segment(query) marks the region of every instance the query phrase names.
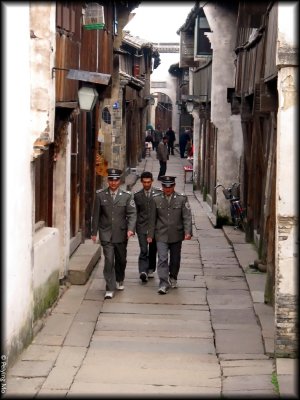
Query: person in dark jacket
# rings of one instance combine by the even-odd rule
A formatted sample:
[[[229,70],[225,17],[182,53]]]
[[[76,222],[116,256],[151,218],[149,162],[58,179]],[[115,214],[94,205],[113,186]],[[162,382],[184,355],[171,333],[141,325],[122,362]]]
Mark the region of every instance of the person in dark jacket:
[[[169,158],[168,145],[168,141],[167,136],[164,136],[161,142],[159,143],[156,154],[156,157],[160,164],[160,168],[157,180],[161,180],[162,179],[160,178],[166,174],[167,166],[167,162]]]
[[[138,260],[139,275],[142,282],[147,282],[148,278],[152,278],[156,268],[157,249],[155,239],[148,245],[147,239],[149,224],[150,209],[153,196],[161,192],[161,189],[155,188],[152,187],[153,181],[153,176],[151,172],[145,171],[141,174],[141,178],[140,178],[143,188],[135,193],[134,197],[137,213],[136,232],[139,240],[140,252]]]
[[[98,231],[99,237],[103,249],[104,259],[104,266],[103,273],[106,283],[106,288],[105,299],[112,299],[115,289],[120,290],[124,290],[124,285],[125,271],[127,260],[127,249],[128,239],[135,234],[136,216],[136,209],[133,195],[128,191],[121,190],[119,187],[121,182],[120,179],[122,171],[118,169],[108,169],[108,187],[97,191],[95,201],[92,220],[92,231],[91,238],[95,244]]]
[[[165,135],[167,136],[168,140],[168,146],[169,154],[174,155],[174,143],[176,140],[176,138],[174,130],[172,130],[172,127],[168,127],[170,128],[167,130]]]
[[[158,294],[166,294],[170,287],[177,288],[177,280],[180,267],[182,240],[191,240],[192,234],[192,217],[188,200],[186,195],[175,192],[175,177],[169,176],[164,176],[161,181],[163,192],[154,196],[151,208],[151,213],[149,223],[148,244],[155,238],[157,245],[158,257],[157,270],[159,281],[159,285]]]
[[[153,137],[153,149],[157,151],[158,146],[161,141],[163,137],[163,133],[161,129],[160,125],[157,125],[156,129],[154,130]]]
[[[179,140],[180,156],[181,158],[185,158],[185,153],[187,144],[191,139],[190,135],[188,130],[185,130],[184,132],[180,134]]]

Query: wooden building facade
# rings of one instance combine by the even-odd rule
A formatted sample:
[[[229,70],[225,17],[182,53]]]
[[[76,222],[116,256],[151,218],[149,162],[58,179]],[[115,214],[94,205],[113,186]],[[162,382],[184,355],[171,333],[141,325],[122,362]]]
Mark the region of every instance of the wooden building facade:
[[[229,184],[238,180],[241,185],[240,195],[247,214],[245,239],[256,244],[258,257],[255,263],[266,275],[265,302],[274,308],[275,350],[277,357],[295,356],[297,351],[296,335],[297,331],[297,297],[295,287],[295,254],[296,238],[295,231],[298,221],[291,198],[287,195],[286,190],[294,197],[294,148],[295,134],[294,121],[286,116],[295,114],[296,100],[294,74],[298,66],[292,30],[293,21],[289,24],[287,19],[294,15],[295,3],[287,4],[276,2],[251,3],[242,1],[234,4],[206,3],[203,7],[197,2],[179,32],[183,34],[182,58],[186,64],[191,60],[189,71],[193,79],[187,96],[198,96],[194,114],[194,187],[200,190],[216,216],[216,226],[220,216],[225,214],[221,200],[214,191],[216,183]],[[210,64],[206,43],[202,46],[205,51],[198,57],[197,51],[201,34],[197,29],[198,16],[207,18],[206,35],[211,44],[212,56]],[[290,173],[286,170],[283,160],[290,168]],[[282,182],[286,180],[290,181],[289,187]],[[288,243],[283,251],[284,240]]]

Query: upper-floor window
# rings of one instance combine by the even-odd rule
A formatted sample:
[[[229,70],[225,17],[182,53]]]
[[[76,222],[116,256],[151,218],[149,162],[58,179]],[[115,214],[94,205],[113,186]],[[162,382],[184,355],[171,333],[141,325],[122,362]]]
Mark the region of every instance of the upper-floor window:
[[[113,33],[114,35],[118,35],[118,24],[117,9],[116,4],[114,4],[114,8],[113,23]]]
[[[212,53],[211,45],[209,40],[205,34],[207,32],[211,32],[208,22],[204,13],[203,9],[202,8],[200,13],[197,17],[195,21],[195,27],[194,34],[195,32],[194,42],[195,40],[194,53],[195,57],[199,55],[201,56],[204,55],[211,55]]]

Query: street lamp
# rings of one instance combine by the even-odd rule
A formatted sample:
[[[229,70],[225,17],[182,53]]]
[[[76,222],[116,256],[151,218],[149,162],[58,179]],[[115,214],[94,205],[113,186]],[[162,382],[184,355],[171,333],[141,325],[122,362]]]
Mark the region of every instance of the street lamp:
[[[81,110],[86,111],[92,111],[96,103],[98,98],[98,94],[95,88],[86,86],[82,86],[79,90],[78,92],[79,106]]]
[[[194,109],[194,104],[193,100],[187,100],[186,105],[186,109],[188,113],[192,113]]]

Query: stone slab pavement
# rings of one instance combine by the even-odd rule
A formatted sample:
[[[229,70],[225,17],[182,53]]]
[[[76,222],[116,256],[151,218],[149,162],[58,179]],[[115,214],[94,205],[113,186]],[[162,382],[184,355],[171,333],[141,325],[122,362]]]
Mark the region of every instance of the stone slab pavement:
[[[18,360],[7,372],[6,398],[26,397],[31,398],[47,397],[70,398],[78,396],[114,397],[143,396],[175,397],[179,396],[227,398],[263,397],[277,398],[283,395],[295,395],[295,360],[274,360],[272,309],[263,303],[264,276],[255,274],[248,267],[256,255],[254,249],[245,245],[241,235],[227,227],[223,230],[214,228],[206,204],[202,201],[201,194],[193,190],[192,181],[184,182],[183,167],[188,161],[179,157],[177,152],[169,159],[167,174],[176,176],[176,190],[187,193],[193,216],[193,237],[191,241],[183,242],[181,268],[178,281],[179,287],[162,296],[157,293],[158,279],[156,275],[144,285],[138,278],[138,259],[139,249],[137,237],[130,238],[128,245],[128,259],[124,291],[118,291],[112,300],[104,300],[105,284],[103,277],[103,258],[98,262],[85,285],[72,285],[66,290],[45,320],[42,328],[34,338],[32,343],[23,351]],[[157,179],[159,166],[153,150],[148,158],[143,159],[124,185],[134,190],[140,189],[139,175],[144,170],[152,171],[155,178],[154,186],[161,187]],[[271,381],[276,371],[279,378],[280,395]]]

